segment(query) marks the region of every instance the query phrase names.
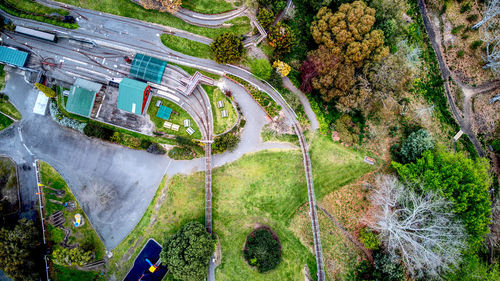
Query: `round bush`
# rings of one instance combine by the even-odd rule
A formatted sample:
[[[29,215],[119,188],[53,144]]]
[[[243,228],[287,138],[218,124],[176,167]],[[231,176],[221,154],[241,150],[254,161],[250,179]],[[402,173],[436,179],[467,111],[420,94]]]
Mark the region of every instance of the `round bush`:
[[[277,236],[267,228],[263,227],[255,230],[247,236],[247,238],[243,252],[245,258],[250,265],[256,267],[259,272],[263,273],[274,269],[281,262],[281,245]]]

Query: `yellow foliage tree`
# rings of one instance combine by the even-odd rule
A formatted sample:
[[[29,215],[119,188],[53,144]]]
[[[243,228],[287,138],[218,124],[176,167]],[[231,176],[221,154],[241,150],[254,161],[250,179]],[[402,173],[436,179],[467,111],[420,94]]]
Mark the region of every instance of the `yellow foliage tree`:
[[[279,60],[278,60],[273,63],[273,67],[277,69],[281,75],[282,77],[286,77],[290,72],[291,71],[291,67],[287,64],[286,63]]]
[[[140,0],[139,3],[146,9],[154,9],[158,10],[162,12],[167,12],[173,14],[177,12],[182,3],[182,0]]]
[[[44,85],[39,83],[35,83],[35,87],[36,87],[48,97],[50,98],[54,98],[56,95],[55,91],[48,87]]]

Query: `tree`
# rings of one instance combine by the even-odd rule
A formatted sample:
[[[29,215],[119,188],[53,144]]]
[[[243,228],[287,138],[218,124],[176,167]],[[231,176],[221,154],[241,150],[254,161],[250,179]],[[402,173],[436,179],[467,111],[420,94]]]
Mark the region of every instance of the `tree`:
[[[371,227],[379,232],[382,240],[392,258],[400,256],[408,271],[414,277],[428,276],[432,278],[438,277],[441,272],[445,271],[452,265],[458,264],[461,259],[461,253],[466,247],[464,228],[460,223],[456,221],[452,212],[446,211],[451,203],[432,190],[420,196],[413,190],[403,185],[393,176],[379,176],[376,181],[377,188],[372,195],[372,202],[378,208],[378,212],[375,216],[375,221],[370,223]]]
[[[275,54],[278,56],[290,52],[291,48],[293,45],[295,39],[295,35],[289,26],[283,23],[279,22],[270,28],[268,35],[268,42],[270,46],[275,48]]]
[[[198,222],[190,222],[186,224],[175,234],[166,238],[160,256],[162,263],[166,264],[175,279],[195,281],[205,279],[210,257],[214,250],[214,242],[202,224]]]
[[[291,67],[283,61],[277,60],[273,62],[273,67],[275,67],[278,72],[279,72],[282,77],[286,77],[290,72],[291,71]]]
[[[479,36],[482,41],[486,43],[486,54],[482,57],[486,61],[486,65],[482,68],[489,69],[496,72],[500,69],[500,19],[492,20],[485,25],[480,28],[479,32]]]
[[[281,257],[281,246],[279,240],[273,235],[269,229],[265,228],[261,228],[252,232],[247,238],[244,248],[243,253],[245,258],[250,265],[256,266],[259,272],[266,272],[273,269],[280,263]]]
[[[483,241],[485,236],[489,232],[488,225],[490,224],[491,204],[488,189],[491,183],[491,179],[489,173],[489,165],[486,159],[479,159],[475,161],[469,159],[462,153],[455,154],[446,152],[442,150],[434,151],[427,151],[422,154],[422,158],[417,159],[415,163],[403,164],[393,162],[393,166],[396,170],[400,177],[404,182],[422,189],[422,192],[434,192],[445,198],[451,202],[448,211],[454,212],[463,224],[468,234],[468,241],[472,250],[478,249]]]
[[[235,149],[239,141],[240,140],[238,136],[237,136],[231,132],[218,136],[217,136],[212,144],[212,147],[213,153],[217,154],[218,153],[222,153],[228,150],[231,151]]]
[[[56,95],[55,91],[48,87],[40,83],[35,83],[35,87],[36,87],[48,97],[50,98],[54,98]]]
[[[275,17],[273,12],[264,8],[260,8],[258,11],[257,19],[262,27],[266,30],[269,30],[273,22]]]
[[[367,100],[371,94],[368,81],[364,78],[358,78],[354,76],[357,69],[361,68],[366,62],[377,62],[388,54],[388,48],[384,46],[384,33],[380,30],[371,30],[375,20],[375,10],[366,6],[363,1],[356,1],[352,3],[340,5],[339,10],[335,13],[326,7],[321,8],[317,14],[317,20],[311,24],[311,33],[316,43],[320,44],[318,49],[310,53],[308,57],[309,63],[305,64],[311,72],[318,74],[303,82],[302,88],[309,89],[309,79],[313,88],[318,90],[324,100],[328,102],[334,100],[338,109],[345,112],[361,107]],[[358,87],[353,92],[352,89],[357,83]]]
[[[488,263],[481,260],[478,256],[474,255],[468,255],[464,257],[464,258],[462,263],[451,272],[442,277],[447,281],[454,281],[458,280],[463,281],[475,281],[479,280],[486,281],[496,281],[500,280],[500,272],[498,264],[493,264],[489,265]]]
[[[265,80],[269,79],[270,76],[272,71],[272,67],[267,59],[254,59],[250,61],[250,69],[253,74],[258,77]]]
[[[214,60],[218,63],[224,64],[229,63],[235,63],[239,61],[243,54],[244,50],[243,44],[240,38],[235,35],[231,33],[223,33],[216,38],[210,45],[212,51],[214,55]]]
[[[367,249],[372,250],[378,250],[380,246],[380,241],[375,233],[370,229],[366,227],[365,227],[361,229],[359,237],[360,240]]]
[[[316,43],[324,45],[330,49],[336,55],[343,55],[347,63],[353,63],[356,67],[360,67],[365,59],[370,58],[376,61],[380,59],[388,54],[388,48],[383,46],[384,40],[384,33],[380,30],[371,30],[375,20],[375,10],[369,7],[362,1],[356,1],[350,4],[342,4],[336,14],[326,7],[321,8],[316,15],[318,19],[311,24],[311,33]]]
[[[69,249],[65,247],[60,247],[53,251],[52,256],[52,260],[56,263],[61,265],[78,266],[83,266],[89,263],[93,257],[93,253],[90,251],[86,251],[79,247]]]
[[[12,230],[5,228],[0,229],[0,269],[6,273],[11,278],[16,281],[35,280],[39,280],[39,263],[38,258],[41,262],[40,247],[40,238],[38,230],[34,225],[33,221],[25,219],[20,219]]]
[[[139,3],[146,9],[156,9],[162,12],[167,12],[173,14],[177,12],[182,3],[182,0],[140,0]]]
[[[477,23],[471,28],[476,29],[477,29],[487,22],[499,15],[500,15],[500,0],[489,0],[487,5],[486,6],[486,10],[483,15],[483,19]]]
[[[401,154],[402,158],[405,163],[413,162],[414,161],[421,156],[424,151],[430,150],[434,148],[434,141],[432,137],[428,132],[428,131],[424,129],[419,130],[411,133],[408,138],[403,141],[401,148]]]

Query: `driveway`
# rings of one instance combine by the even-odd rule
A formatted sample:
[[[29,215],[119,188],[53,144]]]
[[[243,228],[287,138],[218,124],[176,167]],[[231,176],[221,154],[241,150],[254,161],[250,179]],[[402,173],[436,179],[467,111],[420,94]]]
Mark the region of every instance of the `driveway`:
[[[11,102],[18,108],[23,116],[22,121],[0,135],[0,153],[10,156],[19,163],[26,163],[32,165],[34,158],[47,162],[55,168],[64,178],[83,208],[107,249],[113,249],[133,229],[144,213],[153,197],[167,167],[168,158],[126,148],[86,137],[80,133],[60,126],[48,116],[42,116],[31,113],[36,97],[36,93],[31,86],[24,81],[21,75],[11,74],[6,86],[5,91],[10,97]],[[22,188],[23,206],[25,197],[35,201],[35,192],[36,184],[30,182]],[[107,196],[111,196],[111,200],[107,200],[102,204],[96,205],[97,200]],[[98,194],[103,190],[107,194]],[[29,186],[34,186],[31,191]]]

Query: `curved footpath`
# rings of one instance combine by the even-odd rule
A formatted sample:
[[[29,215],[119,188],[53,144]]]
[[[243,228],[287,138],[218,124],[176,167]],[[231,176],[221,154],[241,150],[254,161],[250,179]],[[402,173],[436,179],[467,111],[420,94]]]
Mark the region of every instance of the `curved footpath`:
[[[47,28],[46,29],[72,36],[85,37],[97,43],[107,47],[128,52],[137,52],[160,58],[164,60],[209,71],[220,75],[227,73],[237,76],[245,80],[254,86],[270,95],[283,109],[287,118],[293,125],[299,138],[304,159],[306,181],[308,184],[308,192],[309,202],[311,209],[311,220],[313,231],[314,245],[318,271],[318,280],[325,280],[323,261],[321,253],[321,248],[316,211],[316,205],[315,201],[310,161],[306,142],[299,124],[293,111],[287,104],[280,94],[269,85],[257,79],[250,73],[237,67],[229,65],[218,65],[214,61],[192,57],[171,50],[162,45],[157,30],[151,29],[152,25],[145,22],[104,13],[98,13],[84,9],[72,6],[72,10],[80,14],[84,14],[89,19],[85,21],[80,21],[82,28],[75,30],[70,30],[59,27],[10,16],[8,16],[21,24]],[[127,28],[133,28],[141,32],[139,34],[125,33],[119,33],[119,36],[103,36],[84,28],[85,23],[90,24],[95,21],[113,23],[118,26],[122,26],[125,21],[127,24]],[[155,38],[151,41],[147,41],[143,38]]]

